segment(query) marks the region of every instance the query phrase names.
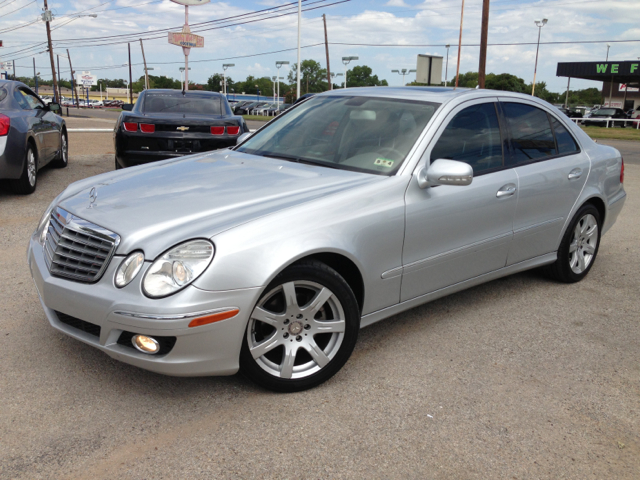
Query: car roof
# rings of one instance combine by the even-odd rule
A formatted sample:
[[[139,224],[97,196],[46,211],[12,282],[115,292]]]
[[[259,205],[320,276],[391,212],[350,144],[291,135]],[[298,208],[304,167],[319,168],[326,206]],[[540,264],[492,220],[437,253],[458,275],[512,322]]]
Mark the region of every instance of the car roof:
[[[158,93],[179,96],[177,95],[194,96],[198,96],[202,97],[206,96],[213,97],[223,97],[223,95],[218,92],[215,92],[203,90],[191,90],[185,91],[173,89],[149,89],[144,91],[145,94]]]

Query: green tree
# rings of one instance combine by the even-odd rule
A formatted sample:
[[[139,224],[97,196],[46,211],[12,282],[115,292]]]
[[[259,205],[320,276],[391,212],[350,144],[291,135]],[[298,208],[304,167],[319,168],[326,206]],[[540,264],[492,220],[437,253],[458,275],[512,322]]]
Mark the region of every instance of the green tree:
[[[328,90],[327,75],[326,69],[322,68],[320,63],[310,59],[301,61],[301,94],[322,92]],[[297,64],[294,63],[292,66],[288,76],[289,83],[293,85],[297,83]]]
[[[224,79],[223,75],[217,73],[210,76],[205,86],[205,89],[210,91],[219,92],[223,90],[223,87],[222,87]],[[226,79],[227,87],[227,91],[230,91],[233,87],[235,90],[235,85],[231,77],[227,76]]]
[[[467,72],[459,75],[459,81],[458,86],[462,88],[475,88],[478,84],[478,72]],[[455,86],[456,82],[455,75],[447,84],[447,86]]]
[[[347,72],[347,86],[350,87],[382,86],[388,86],[388,82],[385,80],[379,80],[377,75],[372,75],[372,69],[365,65],[361,66],[355,66]]]
[[[489,89],[525,93],[532,91],[525,83],[523,79],[507,73],[497,74],[489,73],[485,79],[485,88]]]

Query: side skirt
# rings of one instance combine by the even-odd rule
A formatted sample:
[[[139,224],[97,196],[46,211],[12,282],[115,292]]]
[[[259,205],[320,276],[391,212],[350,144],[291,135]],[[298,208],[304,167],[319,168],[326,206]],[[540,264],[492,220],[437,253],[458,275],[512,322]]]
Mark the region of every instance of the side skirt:
[[[469,288],[480,284],[523,271],[553,263],[557,258],[557,251],[547,254],[499,269],[449,286],[432,292],[363,316],[361,319],[361,329],[372,324],[402,312],[437,299]]]

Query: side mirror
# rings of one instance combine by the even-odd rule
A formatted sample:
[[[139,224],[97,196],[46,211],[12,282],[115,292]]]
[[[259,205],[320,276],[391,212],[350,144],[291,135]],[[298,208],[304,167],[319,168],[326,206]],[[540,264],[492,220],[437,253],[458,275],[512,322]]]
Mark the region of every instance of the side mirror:
[[[121,107],[123,111],[132,111],[134,104],[123,104]]]
[[[472,183],[473,175],[473,169],[469,164],[459,161],[444,159],[438,159],[418,172],[417,178],[419,187],[423,189],[431,186],[444,185],[466,186]]]
[[[250,132],[245,132],[243,133],[237,137],[236,144],[237,145],[241,144],[243,142],[253,134]]]
[[[54,102],[50,102],[48,105],[48,110],[52,112],[58,114],[60,111],[61,113],[61,108],[60,104]]]

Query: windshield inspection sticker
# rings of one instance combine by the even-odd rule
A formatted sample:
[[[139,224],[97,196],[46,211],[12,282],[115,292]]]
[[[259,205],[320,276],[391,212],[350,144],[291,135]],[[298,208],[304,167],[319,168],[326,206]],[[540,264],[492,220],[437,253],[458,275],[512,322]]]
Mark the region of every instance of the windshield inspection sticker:
[[[382,166],[387,168],[391,168],[394,164],[394,160],[392,160],[384,158],[378,158],[374,161],[374,165],[377,165]]]

